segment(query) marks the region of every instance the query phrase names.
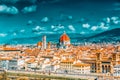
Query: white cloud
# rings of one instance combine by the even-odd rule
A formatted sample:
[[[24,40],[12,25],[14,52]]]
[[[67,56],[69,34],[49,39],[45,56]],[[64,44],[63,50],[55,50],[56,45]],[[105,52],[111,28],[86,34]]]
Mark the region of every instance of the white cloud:
[[[119,24],[120,22],[120,20],[117,20],[112,22],[115,24]]]
[[[116,16],[112,17],[111,18],[112,22],[115,24],[119,24],[120,22],[120,18],[118,17],[114,17]]]
[[[23,13],[28,13],[35,12],[37,10],[37,6],[35,5],[31,5],[33,6],[24,7],[22,10]]]
[[[60,24],[58,25],[54,25],[56,26],[52,25],[51,28],[52,30],[53,28],[53,31],[63,30],[64,28],[64,26]]]
[[[73,18],[73,16],[68,16],[68,19],[72,20]]]
[[[82,27],[85,28],[89,28],[90,26],[90,24],[86,23],[87,24],[82,24]]]
[[[49,20],[49,18],[47,17],[43,17],[45,18],[42,18],[41,22],[48,22]]]
[[[85,32],[83,31],[81,31],[80,34],[85,34]]]
[[[110,20],[113,20],[114,21],[119,19],[119,17],[114,16],[110,18],[112,19]]]
[[[7,7],[9,6],[4,5],[0,5],[0,13],[13,14],[18,14],[19,12],[17,8],[13,6]]]
[[[64,26],[60,24],[58,26],[59,29],[64,29]]]
[[[14,32],[13,35],[16,36],[18,34]]]
[[[43,30],[47,30],[45,28],[40,26],[35,26],[37,27],[33,28],[33,30],[38,31]]]
[[[98,28],[98,26],[95,26],[91,27],[91,30],[96,31]]]
[[[108,16],[106,19],[107,24],[108,23],[110,23],[110,18]]]
[[[30,20],[26,23],[29,25],[33,24],[33,22],[34,21]]]
[[[73,25],[68,25],[68,27],[71,31],[75,31],[75,29]]]
[[[36,30],[42,29],[39,27],[41,26],[36,26],[35,29]]]
[[[44,34],[42,33],[50,34],[54,34],[54,32],[46,31],[42,32],[37,32],[34,34]]]
[[[26,31],[23,29],[19,31],[22,33]]]
[[[102,21],[98,27],[100,28],[98,29],[107,30],[109,29],[109,25],[107,25],[103,22]]]
[[[108,30],[110,28],[108,27],[104,27],[106,26],[100,28],[103,30]]]
[[[55,26],[53,25],[51,25],[51,29],[55,28]]]
[[[0,12],[3,11],[5,11],[7,8],[7,6],[5,5],[0,5]]]
[[[5,33],[0,33],[0,37],[4,37],[8,35]]]
[[[56,31],[60,29],[56,28],[52,31]]]
[[[103,18],[103,21],[106,23],[110,23],[111,22],[111,18],[107,17],[108,18]]]

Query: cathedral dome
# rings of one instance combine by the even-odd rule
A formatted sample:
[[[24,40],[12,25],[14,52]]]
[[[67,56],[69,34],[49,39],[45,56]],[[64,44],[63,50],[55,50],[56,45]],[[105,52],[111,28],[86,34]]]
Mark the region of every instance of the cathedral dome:
[[[37,45],[38,46],[42,46],[42,42],[38,42]]]
[[[65,42],[70,41],[70,39],[68,35],[64,32],[62,36],[60,38],[60,42]]]

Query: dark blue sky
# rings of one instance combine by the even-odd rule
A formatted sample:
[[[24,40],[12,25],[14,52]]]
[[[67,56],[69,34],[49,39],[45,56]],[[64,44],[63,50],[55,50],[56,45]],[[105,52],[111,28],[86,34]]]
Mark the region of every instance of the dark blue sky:
[[[105,31],[115,28],[118,28],[120,25],[120,1],[118,0],[1,0],[0,3],[0,37],[1,43],[7,40],[15,38],[21,38],[39,36],[45,34],[60,34],[64,32],[65,31],[68,33],[75,33],[85,35],[91,35],[99,33]]]

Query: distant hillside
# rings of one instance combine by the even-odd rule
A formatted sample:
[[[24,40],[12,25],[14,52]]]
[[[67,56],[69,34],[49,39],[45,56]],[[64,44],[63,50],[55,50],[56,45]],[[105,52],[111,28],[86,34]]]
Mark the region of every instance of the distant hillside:
[[[71,33],[67,35],[70,37],[72,43],[77,42],[82,42],[80,43],[87,42],[93,42],[97,43],[101,42],[99,43],[104,42],[115,42],[120,41],[120,28],[115,28],[117,29],[114,29],[100,33],[93,36],[91,36],[89,37],[84,35],[84,36],[80,34],[75,33]],[[35,44],[40,41],[42,40],[42,35],[38,36],[31,37],[19,38],[15,38],[10,40],[5,43],[7,44]],[[55,43],[53,42],[58,43],[59,41],[59,39],[62,34],[45,34],[47,37],[47,43],[49,41]]]
[[[42,41],[42,37],[43,35],[40,35],[40,36],[34,36],[34,37],[14,38],[6,42],[6,44],[36,44],[37,42]],[[59,39],[62,34],[45,34],[47,36],[47,43],[49,41],[54,43],[55,42],[55,43],[58,43],[59,42]],[[75,42],[78,37],[80,38],[79,36],[81,36],[81,34],[77,34],[77,33],[71,34],[72,33],[68,34],[69,37],[70,37],[71,40],[71,42]],[[81,38],[82,38],[82,37]]]
[[[107,42],[120,41],[120,28],[115,28],[117,29],[114,29],[100,33],[96,35],[86,38],[86,41],[95,42]]]

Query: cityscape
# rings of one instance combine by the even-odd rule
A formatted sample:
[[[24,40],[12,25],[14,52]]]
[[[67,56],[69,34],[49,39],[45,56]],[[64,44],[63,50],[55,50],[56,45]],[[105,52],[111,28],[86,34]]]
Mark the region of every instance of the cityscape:
[[[53,44],[50,42],[46,42],[47,36],[44,35],[41,40],[43,41],[37,43],[34,45],[18,45],[14,46],[10,45],[4,45],[0,46],[0,53],[1,51],[0,58],[0,68],[5,70],[12,71],[20,71],[27,72],[25,71],[37,72],[35,73],[40,72],[44,74],[46,73],[53,74],[58,74],[69,75],[73,76],[74,75],[78,76],[82,75],[81,79],[82,77],[83,79],[87,75],[91,78],[94,80],[98,75],[103,76],[112,76],[116,77],[116,80],[118,80],[120,75],[120,43],[115,44],[97,43],[99,44],[89,43],[82,44],[72,45],[70,42],[71,39],[70,38],[65,31],[60,37],[59,40],[59,44]],[[100,79],[97,80],[103,80],[104,78]],[[114,79],[110,79],[108,80],[112,80]]]
[[[0,0],[0,80],[120,80],[120,14],[120,0],[108,0],[110,1],[104,0]]]

